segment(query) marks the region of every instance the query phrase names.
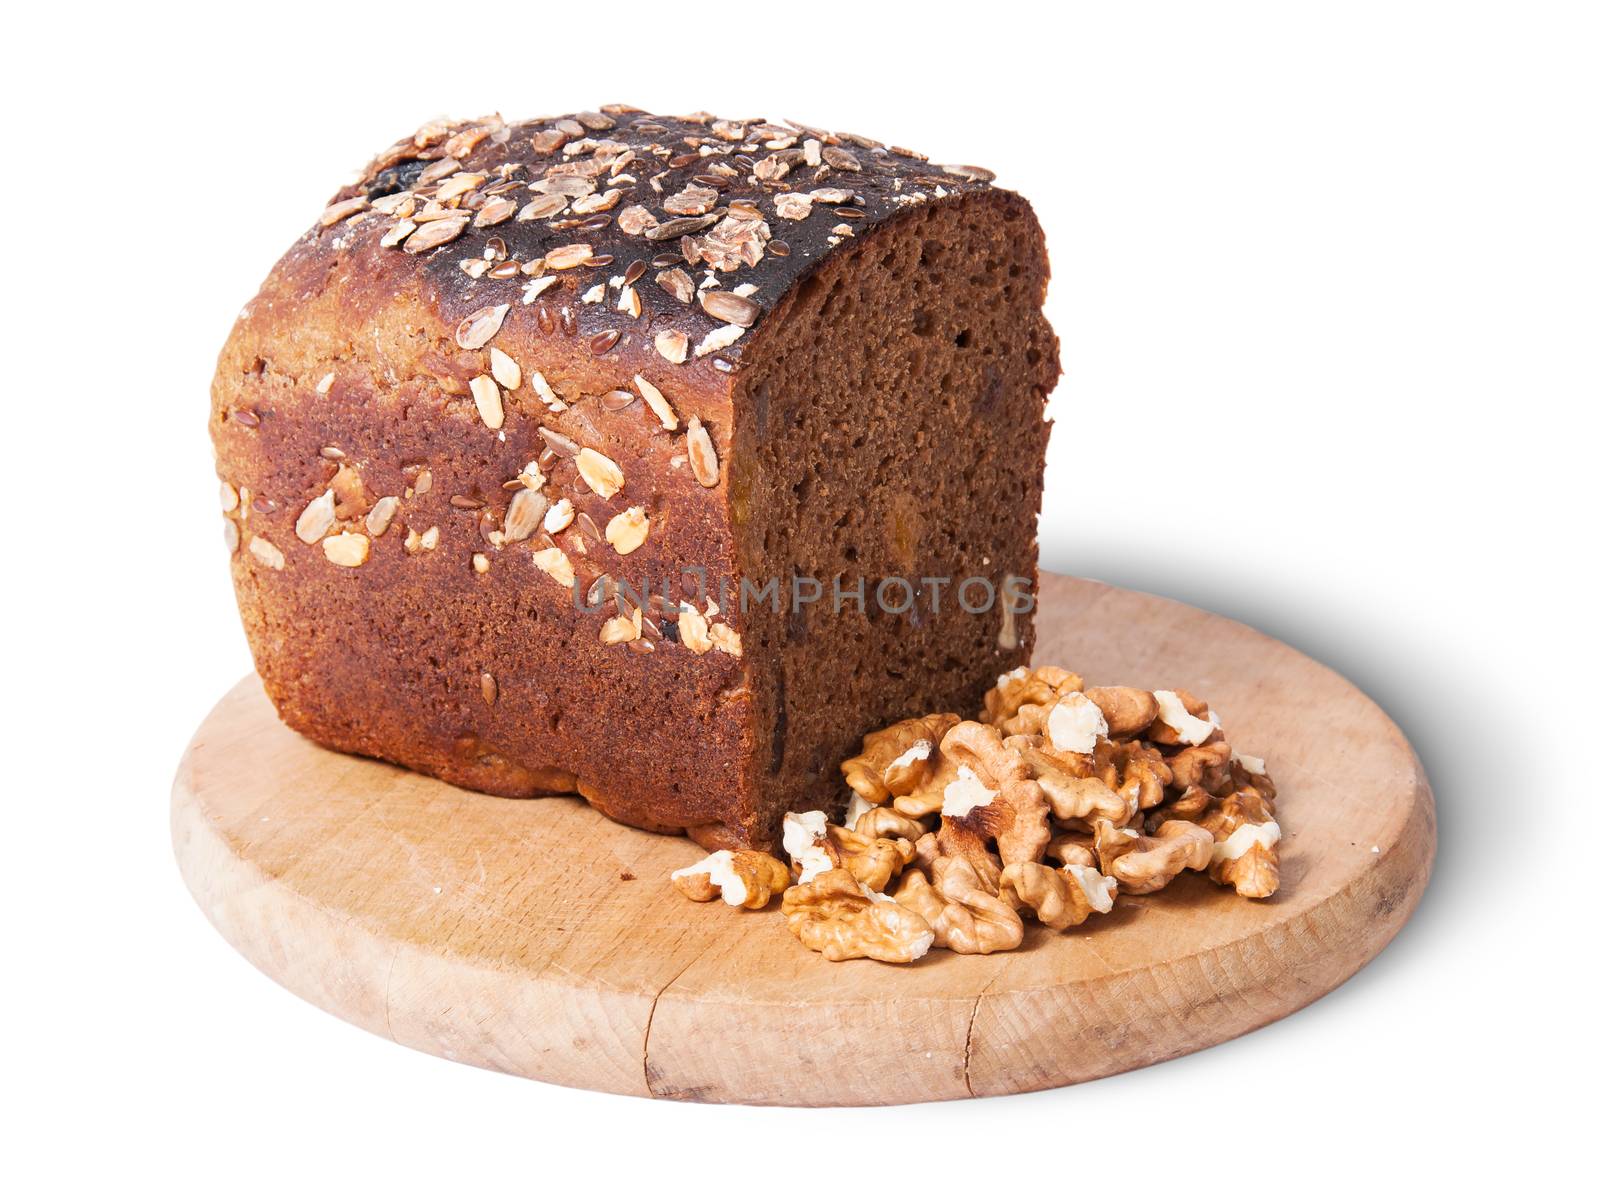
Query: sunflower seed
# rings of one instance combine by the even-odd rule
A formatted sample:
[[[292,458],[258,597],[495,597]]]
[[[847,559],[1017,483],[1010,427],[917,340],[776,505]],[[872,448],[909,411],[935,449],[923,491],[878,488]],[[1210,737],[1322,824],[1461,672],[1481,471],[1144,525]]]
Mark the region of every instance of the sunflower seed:
[[[780,193],[774,200],[775,211],[779,217],[790,220],[803,221],[810,215],[812,207],[812,197],[801,193]]]
[[[492,377],[506,390],[517,390],[521,384],[521,370],[516,361],[500,349],[491,347],[489,353]]]
[[[634,382],[645,402],[656,415],[664,428],[670,432],[678,427],[678,417],[669,402],[657,387],[640,375],[635,375]]]
[[[534,371],[531,378],[531,383],[536,393],[543,403],[554,413],[561,413],[568,409],[568,405],[555,392],[542,372]]]
[[[481,348],[498,333],[509,310],[510,304],[500,304],[479,309],[468,316],[458,325],[455,334],[456,343],[464,349],[471,350]]]
[[[392,225],[380,240],[380,246],[389,248],[396,247],[406,240],[417,228],[417,223],[408,219],[402,219]]]
[[[633,236],[647,233],[658,225],[658,219],[645,207],[638,205],[632,205],[625,208],[616,217],[618,227],[623,233]]]
[[[636,607],[630,615],[619,615],[606,620],[600,631],[600,640],[609,645],[631,643],[640,639],[642,611]]]
[[[516,211],[516,203],[506,198],[498,197],[484,202],[473,221],[474,226],[479,228],[497,225],[510,219]]]
[[[729,324],[708,334],[695,349],[695,356],[699,357],[726,347],[737,341],[744,334],[744,328],[738,325]]]
[[[558,276],[551,275],[532,279],[524,285],[522,301],[524,305],[531,304],[545,291],[561,281]],[[541,327],[544,322],[541,318]]]
[[[844,148],[828,145],[821,149],[822,160],[832,168],[840,171],[861,172],[861,165],[857,157],[852,153]]]
[[[570,558],[560,549],[550,547],[533,552],[533,559],[536,565],[558,583],[569,588],[575,583],[575,575]]]
[[[746,297],[729,292],[709,290],[700,293],[699,301],[706,313],[719,320],[745,328],[753,325],[760,312],[759,305]]]
[[[328,227],[333,225],[368,207],[368,202],[366,196],[358,196],[331,204],[324,209],[320,219],[321,226]]]
[[[653,241],[666,241],[676,239],[709,227],[718,221],[716,214],[698,217],[677,217],[661,223],[646,230],[645,237]]]
[[[563,211],[567,205],[567,198],[559,194],[538,194],[531,198],[517,215],[517,220],[521,222],[546,219]]]
[[[715,487],[719,479],[719,464],[717,454],[711,439],[698,417],[691,417],[686,437],[687,449],[690,465],[696,479],[704,487]]]
[[[674,364],[681,364],[687,359],[690,340],[686,333],[674,329],[668,329],[657,333],[654,339],[655,348],[662,357]]]
[[[532,535],[545,513],[547,501],[545,495],[533,488],[523,488],[512,497],[506,512],[503,529],[505,540],[511,542],[523,540]]]
[[[481,185],[486,178],[486,174],[474,172],[458,172],[447,178],[433,195],[433,199],[442,204],[462,196]]]
[[[550,449],[559,456],[570,458],[576,456],[579,450],[579,445],[566,436],[541,426],[537,430]]]
[[[258,536],[252,538],[249,544],[249,552],[262,565],[274,570],[283,570],[285,563],[284,554],[274,544],[262,537]]]
[[[576,453],[576,465],[580,476],[595,493],[608,499],[624,487],[624,476],[619,466],[605,455],[585,446]]]
[[[326,537],[322,541],[322,546],[325,557],[335,565],[352,568],[361,566],[367,560],[370,542],[367,536],[361,533],[345,532]]]
[[[569,269],[582,265],[594,256],[593,247],[586,243],[577,243],[558,247],[544,255],[544,262],[549,269],[557,271]]]
[[[619,555],[626,555],[639,548],[646,540],[650,527],[650,522],[642,507],[634,506],[614,517],[606,524],[605,537]]]
[[[584,597],[586,605],[592,607],[597,607],[607,599],[612,593],[612,582],[611,577],[603,573],[596,577],[587,589]]]
[[[492,430],[498,430],[504,425],[504,412],[500,389],[492,377],[485,375],[479,375],[471,380],[469,384],[478,413],[485,426]]]
[[[680,302],[687,304],[692,301],[694,293],[694,284],[690,275],[679,266],[668,270],[658,272],[655,277],[655,282]]]
[[[334,502],[335,494],[331,487],[321,495],[309,502],[298,518],[295,525],[295,534],[305,544],[314,544],[323,538],[334,524],[336,515]]]
[[[584,511],[577,514],[577,525],[584,537],[596,543],[601,540],[601,532],[591,516]]]
[[[366,516],[365,526],[370,536],[375,538],[383,535],[387,530],[398,510],[400,503],[399,498],[394,496],[385,496],[376,502]]]
[[[459,236],[469,222],[465,216],[431,221],[405,237],[403,249],[408,253],[420,253],[447,243]]]
[[[560,532],[573,522],[575,511],[570,501],[564,498],[549,507],[543,520],[543,527],[546,532],[553,535]]]

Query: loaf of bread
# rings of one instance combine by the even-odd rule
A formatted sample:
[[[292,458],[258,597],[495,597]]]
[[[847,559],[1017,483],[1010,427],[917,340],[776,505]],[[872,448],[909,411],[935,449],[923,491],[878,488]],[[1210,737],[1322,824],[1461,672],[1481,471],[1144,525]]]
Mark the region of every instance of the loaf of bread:
[[[575,792],[623,823],[690,835],[708,847],[772,845],[785,811],[843,806],[837,766],[872,728],[922,711],[972,711],[1000,672],[1027,663],[1048,394],[1058,376],[1057,342],[1041,311],[1048,273],[1042,234],[1029,205],[978,168],[946,166],[860,136],[768,121],[659,117],[621,106],[559,118],[430,124],[381,153],[289,250],[239,317],[215,371],[211,420],[238,602],[260,677],[284,721],[320,744],[401,764],[480,791],[519,797]]]

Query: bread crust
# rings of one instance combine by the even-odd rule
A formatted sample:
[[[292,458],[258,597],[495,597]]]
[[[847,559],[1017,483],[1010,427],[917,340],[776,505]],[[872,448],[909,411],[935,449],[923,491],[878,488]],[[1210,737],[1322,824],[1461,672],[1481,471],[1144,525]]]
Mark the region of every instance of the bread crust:
[[[284,721],[320,744],[405,765],[480,791],[516,797],[578,792],[612,818],[656,831],[686,831],[708,846],[761,843],[749,663],[762,655],[725,646],[696,653],[660,629],[631,643],[605,643],[600,627],[618,611],[614,595],[591,613],[583,597],[601,573],[655,589],[696,567],[709,588],[738,585],[742,571],[727,468],[707,487],[689,453],[688,424],[697,419],[725,464],[733,454],[735,387],[768,319],[781,320],[786,298],[822,265],[847,266],[853,246],[924,201],[1021,200],[990,186],[982,170],[947,171],[860,138],[751,121],[680,120],[609,108],[559,119],[431,125],[383,152],[281,259],[239,318],[217,362],[210,423],[227,513],[235,590],[258,671]],[[382,243],[397,222],[395,194],[422,208],[453,178],[486,178],[440,209],[481,220],[493,201],[567,203],[560,215],[466,226],[449,242],[415,253]],[[502,537],[519,473],[537,471],[544,453],[547,502],[565,498],[590,521],[515,542]],[[713,189],[719,219],[690,234],[655,240],[623,230],[619,214],[635,204],[665,222],[670,200],[692,189]],[[743,283],[754,325],[720,349],[692,351],[728,324],[656,279],[671,270],[719,283],[699,292],[729,296]],[[307,505],[333,487],[338,515],[328,531],[367,537],[364,562],[341,566],[295,528]],[[588,486],[565,455],[552,457],[542,428],[615,461],[625,486],[608,498]],[[522,380],[514,389],[497,382],[504,422],[489,424],[472,391],[492,370],[490,346],[516,361]],[[647,543],[624,554],[602,537],[611,517],[635,506],[650,519]],[[702,243],[724,225],[759,221],[767,228],[729,269],[724,242]],[[463,321],[508,304],[500,329],[478,347],[463,347]],[[573,565],[576,588],[563,587],[533,556],[555,548]],[[662,393],[677,419],[672,430],[640,396],[641,380]],[[692,353],[676,364],[656,344],[661,332],[683,332]],[[834,191],[799,221],[776,212],[817,190]],[[589,265],[554,270],[548,260],[569,246],[589,247]],[[608,208],[579,215],[573,203],[620,189]],[[389,496],[397,508],[381,533],[367,515]],[[567,408],[555,413],[539,395],[536,372]],[[738,603],[727,601],[715,616],[739,632]],[[484,274],[480,259],[509,273]]]

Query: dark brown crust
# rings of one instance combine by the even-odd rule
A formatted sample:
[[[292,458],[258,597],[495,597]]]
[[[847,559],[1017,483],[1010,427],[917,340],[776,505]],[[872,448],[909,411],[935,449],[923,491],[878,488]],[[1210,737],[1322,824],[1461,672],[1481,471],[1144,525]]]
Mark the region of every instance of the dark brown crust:
[[[484,229],[470,227],[453,241],[418,256],[386,251],[422,271],[447,323],[491,302],[511,301],[516,315],[519,281],[475,281],[459,268],[462,260],[478,257],[489,238],[502,238],[512,260],[536,260],[557,247],[580,243],[615,261],[602,268],[581,267],[563,272],[562,291],[541,295],[538,306],[575,313],[575,335],[587,342],[615,329],[626,335],[612,350],[640,347],[648,355],[651,335],[664,329],[680,329],[696,343],[722,324],[696,306],[680,303],[655,281],[655,259],[683,255],[686,242],[704,238],[706,231],[658,241],[621,231],[617,216],[630,205],[644,205],[663,222],[672,220],[663,200],[711,178],[723,185],[711,215],[723,214],[733,201],[754,201],[774,240],[788,245],[786,257],[767,249],[758,264],[722,273],[724,290],[749,281],[760,287],[750,298],[766,312],[833,251],[909,206],[988,188],[982,169],[961,168],[953,172],[856,136],[789,130],[801,143],[815,137],[833,160],[856,163],[858,170],[797,165],[780,180],[765,183],[752,176],[750,163],[776,154],[718,134],[728,120],[672,118],[610,108],[609,112],[508,124],[488,122],[434,128],[438,140],[418,149],[415,137],[399,141],[370,164],[361,182],[340,190],[333,203],[385,192],[402,179],[407,162],[445,159],[449,135],[493,128],[461,161],[462,170],[493,175],[510,168],[506,183],[548,181],[547,170],[582,167],[595,153],[572,153],[583,141],[621,143],[632,156],[622,174],[638,178],[609,210],[591,216],[606,223],[592,230],[572,225],[572,216],[525,221],[512,219]],[[624,273],[636,261],[648,269],[635,285],[644,309],[637,322],[616,312],[616,292],[603,304],[581,304],[577,297],[586,287]],[[380,238],[392,219],[372,214],[353,227],[349,219],[309,233],[313,242],[341,236],[355,252]],[[846,190],[850,199],[832,204],[814,202],[809,216],[797,221],[775,213],[777,198],[823,189]],[[748,337],[708,357],[688,362],[688,372],[737,363]],[[540,152],[531,141],[565,123],[570,138],[554,151]],[[608,165],[592,182],[600,192],[615,186]],[[747,132],[768,125],[759,120],[730,121]],[[525,206],[529,192],[512,188],[506,195]],[[612,126],[585,130],[577,118]],[[716,176],[716,167],[732,168],[737,177]],[[678,372],[663,364],[657,372]]]
[[[751,120],[729,141],[726,126],[608,110],[584,117],[590,138],[627,144],[634,195],[620,197],[608,225],[584,228],[510,219],[417,255],[379,243],[396,219],[359,206],[390,191],[416,162],[460,158],[460,169],[526,185],[555,164],[588,166],[594,151],[536,150],[577,126],[573,119],[429,128],[378,157],[360,184],[340,191],[330,214],[290,249],[241,316],[218,362],[211,421],[220,478],[246,501],[229,512],[236,591],[258,669],[285,722],[327,746],[395,761],[483,791],[519,796],[578,791],[615,819],[716,844],[769,842],[760,774],[773,735],[756,734],[750,667],[759,653],[691,652],[668,636],[647,653],[599,641],[604,614],[587,614],[531,558],[550,544],[570,555],[581,591],[601,572],[655,584],[689,566],[705,569],[710,587],[741,574],[726,465],[715,487],[702,487],[686,458],[685,426],[698,417],[727,465],[744,356],[761,341],[764,320],[830,254],[840,257],[906,208],[987,193],[988,185],[851,138],[797,131],[861,170],[797,166],[778,182],[755,181],[745,160],[775,155],[747,137],[773,134]],[[674,365],[652,343],[662,329],[680,329],[696,344],[722,324],[659,286],[653,259],[683,244],[622,233],[614,214],[636,202],[665,219],[662,203],[713,164],[735,170],[717,204],[750,200],[787,251],[718,275],[724,293],[751,282],[760,317],[738,342]],[[591,538],[578,553],[576,524],[551,539],[495,545],[518,472],[542,451],[541,425],[615,459],[626,486],[609,501],[588,489],[565,458],[550,470],[549,501],[565,496],[603,530],[611,515],[637,504],[653,521],[647,544],[624,556]],[[294,533],[297,516],[332,483],[339,487],[340,530],[367,533],[361,518],[380,497],[401,497],[400,510],[357,569],[336,565]],[[521,365],[521,388],[502,391],[505,419],[498,433],[482,421],[467,384],[489,370],[488,349],[458,346],[456,328],[468,314],[503,303],[512,305],[492,343]],[[609,264],[566,271],[529,305],[520,302],[527,278],[474,278],[461,268],[494,238],[512,262],[533,264],[555,247],[584,241]],[[637,374],[661,389],[680,419],[670,432],[641,401],[607,410],[604,392],[632,388]],[[793,222],[773,212],[781,193],[848,189],[849,200]],[[598,305],[578,302],[585,288],[626,274],[633,263],[641,315],[618,312],[615,286]],[[530,387],[539,371],[571,408],[553,415]],[[258,537],[283,556],[280,570],[250,551]],[[405,547],[437,525],[435,548]],[[669,164],[706,146],[715,152],[673,169]],[[743,629],[732,601],[716,617]],[[505,194],[523,205],[532,194],[514,187]],[[607,350],[590,344],[618,332]]]

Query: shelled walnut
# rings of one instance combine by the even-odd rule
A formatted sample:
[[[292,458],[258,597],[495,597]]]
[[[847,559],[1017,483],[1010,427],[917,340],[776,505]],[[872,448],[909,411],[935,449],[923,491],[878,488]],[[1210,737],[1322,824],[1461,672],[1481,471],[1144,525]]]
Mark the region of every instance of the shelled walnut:
[[[1153,835],[1099,821],[1095,827],[1095,846],[1102,873],[1115,878],[1125,893],[1134,894],[1152,893],[1164,887],[1184,869],[1205,869],[1209,864],[1213,841],[1209,832],[1189,822],[1169,819]]]
[[[786,890],[791,880],[789,871],[783,864],[767,854],[748,850],[721,850],[711,854],[695,864],[672,873],[672,885],[687,897],[697,901],[709,901],[720,896],[727,905],[758,910],[766,906],[774,892]]]
[[[1185,871],[1201,871],[1244,898],[1268,898],[1280,884],[1276,789],[1262,760],[1236,751],[1207,702],[1183,690],[1088,686],[1069,670],[1050,666],[1009,671],[987,695],[978,721],[938,713],[912,718],[867,735],[860,753],[840,766],[852,796],[842,826],[820,811],[788,814],[783,837],[796,883],[784,890],[782,908],[796,937],[829,959],[870,958],[899,963],[918,959],[934,946],[969,955],[1011,950],[1022,944],[1027,918],[1061,933],[1111,911],[1119,897],[1157,893]],[[758,909],[789,881],[789,869],[762,853],[717,854],[672,875],[686,896]]]
[[[790,887],[784,894],[782,908],[791,930],[804,945],[833,961],[866,957],[892,963],[909,963],[924,956],[935,941],[935,933],[922,916],[882,894],[870,893],[845,868],[826,871],[811,882]]]
[[[1082,923],[1093,913],[1109,913],[1117,896],[1117,880],[1087,866],[1072,864],[1056,869],[1037,863],[1024,863],[1006,867],[1001,876],[1001,898],[1014,908],[1031,910],[1042,924],[1059,931]]]
[[[1266,898],[1277,890],[1280,879],[1277,847],[1282,833],[1268,801],[1255,787],[1244,787],[1222,800],[1215,810],[1203,817],[1202,822],[1214,839],[1208,867],[1212,881],[1232,886],[1242,897]]]
[[[915,792],[931,777],[936,761],[935,751],[946,733],[961,720],[955,714],[932,714],[924,717],[909,719],[865,736],[861,754],[844,762],[841,767],[847,783],[857,795],[870,804],[879,805],[891,803],[897,797]]]

